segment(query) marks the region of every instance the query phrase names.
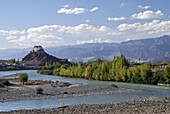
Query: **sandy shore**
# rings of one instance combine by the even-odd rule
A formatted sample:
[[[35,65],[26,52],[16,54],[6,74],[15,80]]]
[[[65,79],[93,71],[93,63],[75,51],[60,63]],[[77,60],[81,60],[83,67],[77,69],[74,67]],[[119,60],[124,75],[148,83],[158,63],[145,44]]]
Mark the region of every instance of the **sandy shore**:
[[[46,109],[40,109],[22,110],[6,112],[0,112],[1,114],[5,113],[12,114],[10,113],[17,114],[170,114],[170,98],[168,98],[164,99],[155,101],[144,101],[132,102],[128,102],[113,104],[92,104],[88,105],[86,104],[76,105],[72,105],[63,107]]]

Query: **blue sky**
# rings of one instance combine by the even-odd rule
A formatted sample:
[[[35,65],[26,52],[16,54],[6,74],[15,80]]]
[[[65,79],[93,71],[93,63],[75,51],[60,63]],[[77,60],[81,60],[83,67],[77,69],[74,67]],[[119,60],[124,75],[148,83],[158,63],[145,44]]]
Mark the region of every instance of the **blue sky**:
[[[35,45],[41,45],[45,47],[53,46],[66,45],[71,45],[89,43],[103,43],[120,42],[145,38],[158,37],[164,35],[170,35],[170,6],[169,8],[170,0],[0,0],[0,49],[11,48],[20,48],[31,47]]]

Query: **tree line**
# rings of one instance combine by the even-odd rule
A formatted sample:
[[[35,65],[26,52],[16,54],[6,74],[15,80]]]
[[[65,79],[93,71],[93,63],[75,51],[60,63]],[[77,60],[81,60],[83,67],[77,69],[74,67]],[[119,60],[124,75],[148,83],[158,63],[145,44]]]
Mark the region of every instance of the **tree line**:
[[[63,65],[58,62],[53,62],[53,64],[46,64],[43,68],[42,66],[42,70],[38,71],[38,73],[50,75],[65,76],[77,78],[83,78],[96,80],[107,81],[114,81],[123,82],[136,83],[149,84],[166,83],[170,83],[170,66],[168,66],[166,70],[154,73],[152,73],[150,68],[151,66],[151,64],[147,63],[136,65],[132,67],[129,61],[122,55],[119,57],[114,57],[112,61],[108,61],[99,59],[95,61],[93,61],[86,63],[80,62],[76,63],[72,62],[72,65],[63,64]]]

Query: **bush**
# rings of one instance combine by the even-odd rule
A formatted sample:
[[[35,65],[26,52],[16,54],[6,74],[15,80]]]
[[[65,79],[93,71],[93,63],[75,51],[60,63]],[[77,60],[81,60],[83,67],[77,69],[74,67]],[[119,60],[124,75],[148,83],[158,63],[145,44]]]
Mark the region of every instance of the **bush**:
[[[16,69],[15,66],[7,66],[7,68],[6,66],[7,70],[15,70]]]
[[[45,75],[52,75],[53,71],[47,70],[40,70],[38,71],[37,72],[37,73]]]
[[[43,89],[41,87],[37,87],[36,90],[36,94],[42,94],[43,93]]]
[[[19,82],[22,82],[23,86],[24,84],[24,83],[28,81],[28,75],[25,73],[21,73],[23,74],[20,74],[19,78]]]
[[[63,94],[68,94],[68,92],[66,91],[64,91]]]
[[[0,84],[1,86],[6,85],[10,85],[10,82],[6,79],[0,79]]]
[[[114,87],[118,88],[118,86],[113,83],[112,82],[111,86]]]

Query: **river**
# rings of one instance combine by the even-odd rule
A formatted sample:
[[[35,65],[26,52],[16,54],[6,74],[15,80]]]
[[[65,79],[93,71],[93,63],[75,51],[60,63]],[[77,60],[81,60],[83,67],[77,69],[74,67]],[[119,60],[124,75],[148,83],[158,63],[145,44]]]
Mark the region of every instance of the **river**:
[[[122,83],[118,82],[114,82],[114,83],[120,87],[123,87],[131,89],[143,90],[144,92],[123,93],[100,95],[94,95],[79,97],[62,98],[58,99],[50,99],[32,100],[14,101],[10,102],[6,102],[0,103],[0,111],[6,111],[24,109],[30,109],[49,108],[54,108],[62,106],[62,102],[64,102],[65,105],[80,104],[96,104],[115,103],[128,101],[141,100],[157,100],[161,99],[165,97],[169,97],[170,95],[170,87],[165,87],[152,85],[138,84]],[[6,75],[9,75],[17,73],[27,73],[29,77],[29,80],[48,80],[64,82],[84,83],[88,83],[107,84],[109,85],[113,82],[100,81],[89,80],[81,79],[69,78],[65,78],[57,76],[53,76],[37,74],[36,72],[38,72],[35,70],[24,70],[20,71],[0,71],[0,77],[2,77]]]

